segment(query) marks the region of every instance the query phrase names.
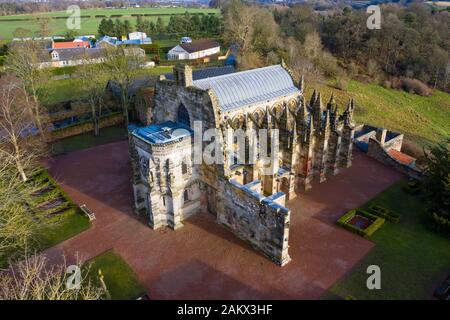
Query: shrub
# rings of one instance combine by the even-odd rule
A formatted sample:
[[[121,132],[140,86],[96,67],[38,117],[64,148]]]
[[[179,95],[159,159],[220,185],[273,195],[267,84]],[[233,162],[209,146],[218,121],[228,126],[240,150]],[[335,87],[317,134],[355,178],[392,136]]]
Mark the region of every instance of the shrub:
[[[368,211],[373,214],[377,216],[385,219],[389,221],[394,223],[398,223],[400,221],[400,217],[398,214],[394,213],[388,209],[385,208],[379,205],[372,204],[368,207]]]
[[[430,96],[432,92],[430,88],[424,83],[419,80],[411,78],[402,77],[400,78],[392,78],[391,82],[392,84],[392,88],[399,89],[403,90],[407,92],[417,94],[423,96]]]

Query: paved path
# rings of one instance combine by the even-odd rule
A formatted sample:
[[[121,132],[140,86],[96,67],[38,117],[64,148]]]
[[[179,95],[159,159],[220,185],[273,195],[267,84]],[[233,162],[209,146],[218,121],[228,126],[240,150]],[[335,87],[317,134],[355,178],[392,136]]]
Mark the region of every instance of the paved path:
[[[121,255],[136,272],[140,281],[145,285],[151,298],[158,299],[317,299],[369,252],[373,243],[333,225],[334,221],[347,210],[361,205],[403,176],[392,169],[376,162],[360,153],[355,153],[353,166],[322,184],[314,184],[312,190],[289,202],[288,206],[292,209],[290,236],[290,254],[293,260],[286,266],[281,268],[269,261],[249,246],[215,223],[212,216],[205,214],[198,215],[185,222],[185,226],[177,231],[166,229],[153,231],[132,213],[131,171],[129,161],[127,142],[117,142],[57,157],[49,162],[50,173],[61,183],[64,190],[79,204],[86,203],[97,215],[90,229],[46,251],[47,255],[55,261],[64,253],[69,259],[77,252],[82,260],[89,259],[111,248]]]

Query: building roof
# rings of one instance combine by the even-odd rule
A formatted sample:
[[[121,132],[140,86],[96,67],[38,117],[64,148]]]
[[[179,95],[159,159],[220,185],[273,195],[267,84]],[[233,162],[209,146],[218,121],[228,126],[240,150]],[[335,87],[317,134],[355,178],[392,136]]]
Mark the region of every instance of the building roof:
[[[407,165],[413,165],[416,159],[410,156],[395,149],[390,149],[389,151],[388,149],[388,154],[393,158],[400,162],[401,163]]]
[[[90,47],[90,42],[88,41],[75,41],[73,42],[55,42],[53,43],[53,47],[54,49],[67,48],[77,48],[86,47]]]
[[[192,135],[192,131],[186,126],[182,124],[177,122],[168,121],[160,124],[154,124],[144,127],[136,128],[131,126],[132,134],[152,144],[162,144],[177,141],[181,139]]]
[[[186,51],[190,53],[201,51],[213,48],[220,47],[220,45],[217,41],[209,39],[203,39],[199,40],[193,41],[189,43],[185,43],[178,45],[181,47]]]
[[[235,73],[236,71],[234,67],[234,66],[229,65],[227,66],[215,67],[193,70],[192,74],[193,78],[193,80],[198,80],[203,79],[220,76],[228,74]],[[169,74],[165,74],[166,79],[170,80],[174,80],[174,76],[173,73],[167,73]]]
[[[240,72],[209,78],[192,81],[194,86],[204,90],[212,89],[218,98],[222,110],[228,111],[252,104],[274,99],[274,98],[291,94],[299,91],[288,72],[280,65],[276,65],[267,67]]]
[[[104,54],[104,49],[100,48],[70,48],[68,49],[57,49],[43,50],[40,56],[41,62],[47,62],[52,61],[51,56],[51,52],[57,52],[59,56],[59,61],[65,61],[83,59],[94,59],[102,57]]]

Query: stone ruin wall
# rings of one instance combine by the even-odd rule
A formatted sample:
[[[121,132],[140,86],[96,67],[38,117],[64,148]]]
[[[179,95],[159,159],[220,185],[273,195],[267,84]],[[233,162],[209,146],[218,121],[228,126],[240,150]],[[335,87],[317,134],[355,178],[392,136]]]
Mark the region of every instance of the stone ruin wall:
[[[223,189],[218,193],[219,200],[217,206],[217,222],[225,226],[233,232],[238,237],[248,242],[256,249],[280,266],[287,264],[290,260],[288,252],[289,225],[290,223],[290,210],[286,208],[270,197],[265,197],[258,192],[250,189],[232,180],[224,182]],[[284,196],[278,200],[284,204]]]

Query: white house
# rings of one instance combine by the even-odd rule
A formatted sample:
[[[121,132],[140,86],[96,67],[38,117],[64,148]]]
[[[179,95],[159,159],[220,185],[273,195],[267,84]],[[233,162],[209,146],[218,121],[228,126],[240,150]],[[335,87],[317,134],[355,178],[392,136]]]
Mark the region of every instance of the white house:
[[[184,43],[176,46],[170,50],[168,52],[167,56],[168,60],[189,60],[202,58],[207,56],[211,56],[220,53],[220,45],[217,41],[208,39],[202,39],[204,40],[199,40],[188,43]]]

